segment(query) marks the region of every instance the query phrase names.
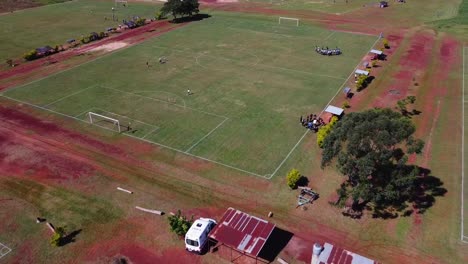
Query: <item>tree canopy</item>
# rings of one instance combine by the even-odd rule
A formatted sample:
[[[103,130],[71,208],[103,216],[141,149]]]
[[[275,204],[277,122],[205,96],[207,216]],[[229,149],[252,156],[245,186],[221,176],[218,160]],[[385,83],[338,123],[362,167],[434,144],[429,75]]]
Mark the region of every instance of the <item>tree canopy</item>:
[[[347,179],[337,191],[340,197],[340,202],[343,203],[351,199],[355,208],[372,202],[376,208],[385,209],[391,207],[406,208],[406,202],[410,201],[416,187],[416,182],[420,173],[418,167],[413,165],[407,165],[408,158],[407,154],[421,153],[424,145],[423,141],[413,137],[415,127],[411,120],[400,113],[387,109],[373,109],[362,112],[349,114],[336,124],[334,128],[324,140],[321,164],[322,168],[329,165],[332,161],[336,160],[337,168]]]
[[[191,16],[194,14],[198,14],[199,10],[199,5],[198,0],[168,0],[163,6],[161,10],[161,12],[165,15],[167,14],[171,14],[174,18],[175,19],[179,16],[184,16],[186,15]]]

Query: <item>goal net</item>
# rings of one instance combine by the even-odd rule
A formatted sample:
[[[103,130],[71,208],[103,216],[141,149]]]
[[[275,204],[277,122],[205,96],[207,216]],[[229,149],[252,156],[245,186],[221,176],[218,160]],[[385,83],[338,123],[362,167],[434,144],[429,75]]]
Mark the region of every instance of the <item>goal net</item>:
[[[88,115],[90,123],[102,127],[117,131],[120,133],[121,131],[120,123],[118,119],[116,119],[99,114],[92,112],[88,112]]]
[[[297,26],[299,26],[299,19],[297,18],[283,17],[279,17],[278,22],[278,24],[286,24],[284,23],[290,24],[292,23],[296,25]]]

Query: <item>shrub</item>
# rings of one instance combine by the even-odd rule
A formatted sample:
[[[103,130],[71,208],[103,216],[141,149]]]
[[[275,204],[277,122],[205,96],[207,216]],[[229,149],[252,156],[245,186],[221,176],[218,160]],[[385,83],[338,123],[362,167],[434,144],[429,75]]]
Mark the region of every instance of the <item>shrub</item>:
[[[13,67],[14,66],[13,61],[12,59],[6,59],[6,63],[9,67]]]
[[[91,41],[89,37],[90,36],[84,36],[86,37],[82,37],[80,40],[81,43],[85,44],[90,42]]]
[[[106,37],[106,33],[102,32],[100,32],[99,35],[99,39],[105,38]]]
[[[333,127],[337,122],[339,117],[333,116],[329,123],[327,125],[320,127],[320,128],[317,133],[317,145],[321,148],[323,147],[323,143],[325,139],[331,131]]]
[[[377,62],[376,61],[372,61],[372,67],[376,67],[377,66]]]
[[[62,245],[63,239],[65,235],[66,231],[65,232],[65,227],[57,227],[55,230],[55,232],[51,238],[50,243],[52,245],[58,247]]]
[[[158,20],[162,20],[166,17],[164,17],[164,13],[161,11],[156,11],[155,15],[155,19]]]
[[[301,179],[301,176],[298,170],[296,169],[292,169],[287,175],[287,185],[292,189],[293,189],[297,188],[297,184],[300,179]]]
[[[172,215],[168,217],[169,222],[170,226],[170,230],[180,236],[184,236],[188,231],[193,222],[193,215],[189,221],[185,216],[182,215],[180,210],[178,210],[177,214],[172,216]]]
[[[360,91],[366,87],[367,85],[367,76],[363,75],[360,75],[357,80],[356,85],[358,91]]]
[[[342,107],[345,108],[350,108],[350,106],[348,102],[349,101],[345,101],[344,103],[343,101]]]
[[[383,39],[383,44],[385,49],[389,49],[390,47],[387,39]]]
[[[146,19],[144,18],[138,18],[135,22],[138,28],[139,27],[145,25]]]
[[[34,49],[29,52],[24,54],[23,57],[25,59],[29,61],[33,60],[37,58],[38,58],[37,53],[38,52]]]

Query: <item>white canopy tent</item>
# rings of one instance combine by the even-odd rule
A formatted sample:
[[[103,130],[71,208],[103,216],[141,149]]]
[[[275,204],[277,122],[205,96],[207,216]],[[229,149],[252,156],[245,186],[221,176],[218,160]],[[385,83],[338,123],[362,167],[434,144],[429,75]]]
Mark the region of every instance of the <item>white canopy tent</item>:
[[[344,113],[344,109],[334,106],[330,105],[323,111],[330,113],[334,115],[340,116]]]
[[[359,75],[363,75],[368,76],[369,74],[369,72],[364,70],[362,70],[358,69],[354,72]]]
[[[371,53],[378,55],[382,55],[383,53],[383,52],[379,50],[371,49],[370,52]]]

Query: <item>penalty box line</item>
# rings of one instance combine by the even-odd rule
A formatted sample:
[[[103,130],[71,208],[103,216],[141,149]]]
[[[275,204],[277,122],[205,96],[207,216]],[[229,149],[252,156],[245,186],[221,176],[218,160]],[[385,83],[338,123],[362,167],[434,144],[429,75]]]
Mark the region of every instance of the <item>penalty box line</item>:
[[[310,130],[306,130],[306,131],[283,160],[270,176],[264,178],[270,179],[275,175],[287,160],[297,147],[302,141],[305,137],[309,131]],[[338,89],[334,96],[333,96],[323,109],[318,116],[320,117],[324,112],[326,108],[335,98],[353,75],[356,70],[359,66],[360,66],[361,62],[360,60],[357,65],[353,70],[348,77]],[[380,39],[380,35],[375,42],[374,42],[370,48],[371,49],[375,46]]]
[[[92,85],[88,87],[80,90],[76,92],[70,94],[62,97],[58,99],[46,104],[47,105],[43,105],[43,107],[47,107],[46,108],[59,102],[63,100],[73,96],[81,93],[87,90],[94,88],[99,85]]]
[[[123,135],[130,137],[134,139],[140,140],[145,142],[151,144],[164,148],[192,157],[200,159],[209,162],[231,169],[254,176],[266,179],[270,179],[264,175],[260,175],[260,174],[249,171],[230,165],[213,160],[200,156],[195,155],[190,153],[186,153],[185,151],[178,149],[146,139],[132,135],[133,134],[123,133]],[[0,93],[0,97],[2,97],[18,103],[24,104],[29,106],[35,108],[45,111],[51,112],[58,115],[65,117],[87,124],[90,124],[84,120],[80,119],[76,117],[59,112],[37,105],[33,104],[10,97]],[[115,130],[99,126],[98,127],[115,133]]]
[[[81,113],[75,116],[74,117],[79,119],[89,124],[90,124],[90,123],[86,121],[86,117],[84,120],[78,117],[85,115],[84,114],[91,112],[95,112],[93,111],[96,110],[113,115],[118,117],[122,117],[130,120],[134,122],[140,123],[147,126],[151,127],[153,129],[142,137],[143,138],[144,138],[158,130],[161,127],[142,121],[128,116],[122,115],[96,107],[92,107]],[[99,127],[105,128],[107,128],[96,124],[91,125],[95,125]],[[120,132],[124,134],[128,133],[125,131]]]
[[[227,118],[226,118],[221,122],[214,128],[199,140],[185,151],[185,153],[187,153],[189,152],[198,145],[205,139],[209,136],[222,125],[229,119]]]

